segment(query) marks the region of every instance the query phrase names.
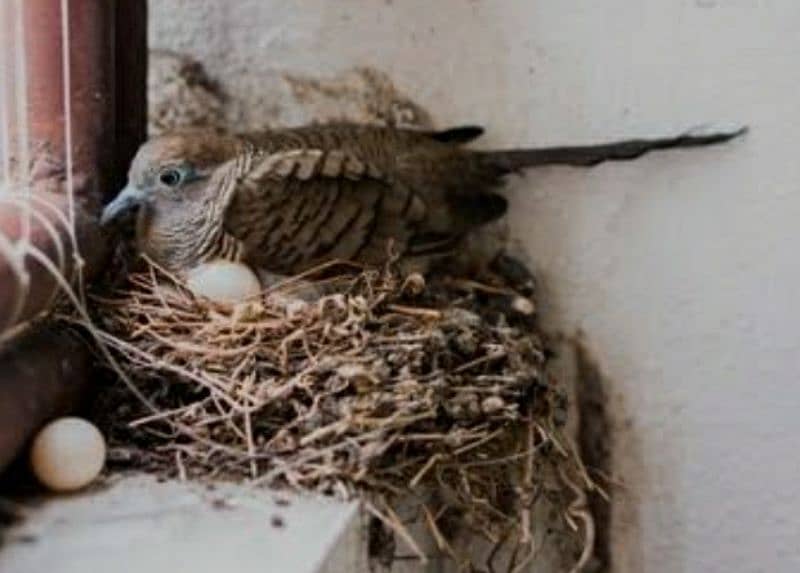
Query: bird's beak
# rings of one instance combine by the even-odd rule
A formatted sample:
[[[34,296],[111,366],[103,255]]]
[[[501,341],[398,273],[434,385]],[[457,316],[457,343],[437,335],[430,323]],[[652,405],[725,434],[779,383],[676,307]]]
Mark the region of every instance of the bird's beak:
[[[145,199],[145,193],[135,186],[128,184],[103,210],[100,220],[100,224],[104,226],[115,220],[124,214],[141,205]]]

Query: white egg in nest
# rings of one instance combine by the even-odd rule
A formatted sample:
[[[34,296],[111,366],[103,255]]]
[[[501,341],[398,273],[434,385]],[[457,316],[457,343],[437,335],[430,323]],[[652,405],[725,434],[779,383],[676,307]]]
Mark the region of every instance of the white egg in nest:
[[[31,467],[36,478],[49,489],[59,492],[75,491],[84,488],[97,478],[105,464],[106,448],[105,440],[96,426],[84,419],[75,417],[63,417],[52,421],[39,431],[32,444],[30,452]]]
[[[229,304],[236,304],[255,297],[261,292],[261,283],[253,271],[247,266],[240,263],[222,260],[217,260],[197,266],[187,273],[187,286],[195,295],[204,297],[218,303]]]

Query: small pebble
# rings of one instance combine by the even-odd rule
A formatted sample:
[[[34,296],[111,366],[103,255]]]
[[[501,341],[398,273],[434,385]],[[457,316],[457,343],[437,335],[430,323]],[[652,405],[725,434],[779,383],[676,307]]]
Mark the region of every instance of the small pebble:
[[[213,499],[211,504],[213,508],[219,510],[223,510],[230,509],[231,505],[227,499],[223,498],[217,498]]]
[[[470,330],[466,329],[462,329],[452,340],[453,344],[458,351],[464,355],[471,356],[477,351],[478,347],[478,341],[477,341],[474,333]]]
[[[415,272],[408,275],[403,284],[401,290],[403,294],[414,296],[418,296],[425,290],[426,282],[422,274]]]
[[[285,522],[283,518],[281,516],[275,515],[271,517],[271,524],[272,526],[277,528],[281,528],[285,526]]]
[[[287,302],[285,306],[285,310],[287,318],[293,319],[301,315],[307,311],[309,307],[309,303],[304,300],[300,299],[294,299]]]
[[[534,314],[535,310],[535,304],[528,298],[520,296],[515,297],[511,304],[512,309],[519,313],[523,315],[529,316]]]
[[[483,319],[477,314],[465,309],[455,307],[445,310],[445,322],[452,325],[473,328],[480,328],[483,324]]]
[[[500,411],[505,407],[505,403],[503,399],[497,396],[491,396],[486,398],[482,402],[481,407],[483,411],[488,414],[496,413]]]

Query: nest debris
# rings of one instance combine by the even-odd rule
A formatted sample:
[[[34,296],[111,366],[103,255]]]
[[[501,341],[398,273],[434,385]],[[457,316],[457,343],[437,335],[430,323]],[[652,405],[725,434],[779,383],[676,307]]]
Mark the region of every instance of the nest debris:
[[[545,374],[545,350],[530,316],[508,311],[509,290],[444,277],[426,282],[420,275],[401,276],[391,268],[334,273],[324,268],[326,278],[302,277],[324,287],[325,294],[308,303],[291,295],[300,283],[293,279],[265,291],[259,300],[229,307],[194,297],[179,280],[151,265],[90,299],[96,338],[109,350],[105,360],[128,384],[107,384],[98,396],[97,419],[108,437],[113,462],[181,479],[226,479],[365,500],[366,508],[422,559],[426,557],[407,527],[409,520],[425,523],[439,549],[463,564],[469,560],[455,550],[455,538],[467,529],[498,547],[513,537],[518,545],[510,569],[534,558],[532,510],[538,501],[548,498],[590,545],[592,524],[583,492],[593,486],[562,428],[566,418],[566,400],[559,386]],[[411,500],[411,516],[400,516],[396,503]],[[580,561],[589,559],[586,547]]]

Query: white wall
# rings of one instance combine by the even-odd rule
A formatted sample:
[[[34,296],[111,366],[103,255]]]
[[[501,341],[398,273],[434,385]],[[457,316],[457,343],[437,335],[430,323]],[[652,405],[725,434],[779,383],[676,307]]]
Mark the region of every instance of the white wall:
[[[416,0],[278,1],[152,0],[151,44],[191,53],[245,101],[244,123],[298,120],[276,78],[283,70],[326,76],[365,64],[386,71],[399,87],[430,111],[438,123],[480,122],[490,128],[485,145],[593,142],[609,138],[669,134],[700,125],[749,124],[749,137],[726,148],[666,154],[625,165],[606,165],[590,171],[544,169],[512,185],[512,223],[535,262],[546,287],[548,323],[568,333],[582,327],[612,382],[618,418],[629,418],[617,464],[637,507],[621,516],[640,523],[615,525],[626,552],[616,554],[620,571],[800,571],[800,457],[795,449],[800,426],[800,309],[800,256],[796,253],[800,212],[800,34],[800,3],[795,0],[612,0],[444,1]]]

